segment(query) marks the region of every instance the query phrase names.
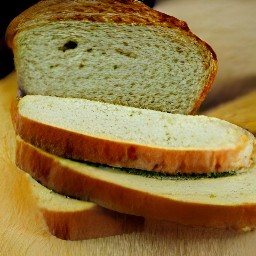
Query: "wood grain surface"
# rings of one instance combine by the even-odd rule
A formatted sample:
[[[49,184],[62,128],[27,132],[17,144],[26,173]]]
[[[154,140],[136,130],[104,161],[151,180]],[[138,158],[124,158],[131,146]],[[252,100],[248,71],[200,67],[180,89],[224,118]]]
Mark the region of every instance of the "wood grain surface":
[[[242,96],[235,99],[219,105],[218,106],[208,110],[208,111],[203,112],[203,114],[223,119],[230,122],[242,127],[253,133],[256,137],[256,90],[253,91],[248,93]]]
[[[66,255],[183,255],[199,256],[202,255],[223,255],[246,255],[251,256],[255,255],[256,245],[256,231],[245,233],[238,233],[233,231],[201,228],[186,227],[170,223],[151,220],[146,220],[146,226],[143,232],[90,240],[78,241],[66,241],[58,239],[50,234],[36,205],[31,195],[25,174],[21,171],[17,169],[13,163],[14,149],[14,132],[11,123],[9,109],[11,100],[16,94],[16,77],[14,73],[0,81],[0,116],[1,120],[0,127],[0,173],[1,177],[0,194],[0,255]]]
[[[16,94],[16,77],[14,72],[0,82],[0,173],[1,177],[0,190],[0,256],[45,255],[136,255],[164,255],[199,256],[203,255],[212,256],[252,256],[256,255],[256,231],[242,233],[226,230],[221,230],[187,227],[165,222],[146,220],[146,228],[143,232],[90,240],[78,241],[66,241],[58,239],[50,234],[37,207],[36,203],[33,199],[24,173],[16,168],[13,163],[14,143],[14,132],[12,128],[9,111],[10,101]],[[203,107],[204,110],[214,105],[228,101],[256,89],[256,53],[255,49],[256,41],[256,35],[255,31],[256,23],[255,9],[256,4],[254,0],[241,1],[237,0],[230,1],[178,0],[159,0],[155,8],[184,20],[188,22],[190,28],[202,38],[212,45],[219,58],[219,69],[216,81]],[[231,121],[254,131],[256,118],[254,114],[256,98],[256,94],[250,94],[234,105],[232,101],[224,110],[216,112],[212,110],[209,114],[228,119],[227,112],[240,113],[232,115]],[[236,110],[243,108],[242,113]]]

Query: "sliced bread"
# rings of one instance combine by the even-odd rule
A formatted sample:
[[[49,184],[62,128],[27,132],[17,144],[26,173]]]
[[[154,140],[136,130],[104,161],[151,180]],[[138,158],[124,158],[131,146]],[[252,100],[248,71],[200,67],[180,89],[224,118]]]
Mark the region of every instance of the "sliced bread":
[[[253,135],[240,127],[222,120],[205,116],[193,116],[167,113],[158,111],[141,109],[81,99],[34,95],[27,95],[14,102],[12,110],[13,122],[16,132],[26,141],[49,152],[62,157],[104,164],[115,167],[125,167],[165,173],[212,173],[236,170],[249,166],[252,162],[253,143],[255,139]]]
[[[61,239],[70,240],[80,240],[111,236],[134,232],[141,232],[143,229],[144,220],[140,217],[126,215],[105,209],[91,202],[77,200],[60,195],[51,190],[47,189],[37,182],[24,172],[19,170],[14,164],[15,154],[15,134],[12,126],[10,114],[10,105],[11,99],[15,98],[16,88],[16,77],[14,73],[1,82],[0,87],[0,173],[1,177],[0,194],[1,201],[0,212],[1,213],[0,222],[4,222],[5,220],[12,221],[6,226],[0,226],[8,229],[12,229],[19,239],[23,239],[23,235],[19,237],[18,233],[28,232],[28,227],[33,219],[33,211],[38,219],[45,221],[44,229],[48,228],[50,233]],[[24,231],[18,230],[16,225],[18,221],[24,222]],[[2,253],[2,248],[0,245],[0,255],[12,255],[6,246],[6,254]],[[2,235],[5,230],[0,230],[0,239],[2,239]],[[18,246],[25,245],[21,241]],[[31,161],[36,161],[36,159],[31,158]],[[32,215],[27,216],[30,211]],[[31,241],[32,244],[36,236]],[[24,254],[14,254],[18,256]],[[12,239],[13,243],[17,241]],[[31,253],[34,255],[39,253]]]
[[[54,191],[48,189],[29,176],[29,184],[32,191],[32,195],[36,200],[37,204],[43,215],[45,221],[49,228],[50,233],[61,239],[68,240],[79,240],[92,239],[109,236],[120,235],[126,233],[142,231],[144,219],[140,217],[123,214],[103,208],[94,203],[75,199],[64,196],[54,192]]]
[[[157,11],[136,0],[93,0],[74,1],[66,0],[46,0],[38,3],[16,17],[10,24],[6,33],[7,44],[13,49],[16,70],[21,94],[33,94],[94,99],[110,103],[177,113],[190,114],[196,111],[204,99],[211,87],[217,72],[217,60],[214,52],[209,45],[200,39],[190,31],[186,23],[166,14]]]
[[[227,174],[207,176],[167,176],[159,174],[151,175],[141,171],[111,168],[84,163],[61,158],[45,152],[18,138],[17,139],[16,164],[23,170],[29,173],[37,180],[49,188],[59,192],[59,193],[76,197],[85,200],[90,200],[104,207],[120,212],[161,220],[165,220],[187,225],[221,228],[231,228],[246,231],[256,228],[256,170],[255,166],[250,169],[237,173],[235,172]]]
[[[256,90],[254,90],[245,95],[239,97],[235,99],[221,104],[213,108],[208,109],[208,110],[202,113],[205,115],[220,118],[235,124],[246,129],[252,133],[256,136],[256,103],[255,105],[256,99]]]

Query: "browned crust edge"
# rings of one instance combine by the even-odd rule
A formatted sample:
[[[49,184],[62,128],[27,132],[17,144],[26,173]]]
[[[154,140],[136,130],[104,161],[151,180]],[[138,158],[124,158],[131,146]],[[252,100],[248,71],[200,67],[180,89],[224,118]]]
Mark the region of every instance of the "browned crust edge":
[[[18,32],[32,26],[37,26],[48,22],[61,21],[73,21],[112,23],[120,24],[141,25],[168,27],[178,27],[183,30],[190,31],[186,23],[172,16],[162,13],[151,8],[141,2],[134,0],[118,0],[114,1],[110,0],[86,1],[74,1],[68,0],[64,1],[58,0],[43,0],[45,1],[40,1],[24,11],[12,20],[9,25],[6,32],[6,40],[9,47],[13,48],[13,38]]]
[[[41,208],[44,218],[48,226],[50,233],[59,238],[65,240],[84,240],[105,237],[120,235],[135,232],[141,232],[143,229],[144,218],[120,213],[105,209],[97,205],[85,210],[69,212],[61,211],[53,211],[46,208]]]
[[[40,216],[46,224],[49,232],[50,233],[58,238],[65,240],[85,240],[120,235],[135,232],[141,232],[144,228],[144,218],[115,212],[101,207],[95,204],[86,205],[86,201],[83,209],[81,205],[79,210],[74,209],[60,210],[56,210],[41,205],[41,198],[33,191],[39,187],[34,188],[31,183],[31,179],[24,175],[25,171],[21,170],[22,179],[19,179],[19,183],[15,183],[14,189],[17,196],[17,200],[19,200],[19,204],[24,205],[24,198],[20,198],[20,194],[24,194],[27,196],[28,204],[33,206],[40,212]],[[74,200],[69,198],[68,198],[65,200]],[[11,163],[14,168],[16,167]]]
[[[152,219],[165,220],[185,225],[205,227],[222,228],[240,230],[250,230],[256,227],[256,204],[252,204],[224,205],[215,205],[200,203],[194,203],[183,201],[176,201],[160,195],[159,196],[128,188],[121,185],[105,181],[95,176],[92,168],[92,175],[90,175],[76,171],[76,167],[72,168],[62,164],[56,157],[41,151],[29,144],[19,139],[17,141],[16,164],[22,169],[30,174],[44,185],[62,194],[73,196],[85,200],[89,199],[104,207],[120,212],[137,215]]]
[[[243,150],[247,143],[248,137],[241,138],[241,143],[235,148],[220,150],[171,150],[158,148],[154,148],[143,145],[136,145],[92,137],[43,124],[20,115],[18,108],[19,101],[18,97],[12,104],[11,110],[14,127],[17,134],[26,141],[37,147],[41,148],[50,153],[66,158],[104,164],[115,167],[123,167],[132,168],[165,173],[213,173],[230,171],[234,169],[239,170],[239,166],[234,166],[233,163],[236,163],[239,158],[239,153]],[[241,162],[240,168],[245,167],[245,162]]]
[[[58,21],[96,22],[122,24],[128,24],[134,26],[150,26],[170,28],[177,28],[186,32],[188,36],[192,37],[200,44],[206,48],[212,55],[212,70],[198,99],[189,111],[189,114],[194,114],[198,110],[212,86],[216,76],[218,68],[218,62],[216,54],[210,45],[201,39],[190,30],[187,23],[174,17],[153,9],[141,2],[134,0],[117,0],[113,5],[113,1],[109,0],[93,1],[82,1],[74,3],[73,1],[49,0],[45,0],[37,3],[20,14],[11,21],[6,31],[6,36],[5,36],[8,47],[14,50],[14,38],[17,33],[32,26],[39,26],[46,23]]]
[[[211,89],[214,83],[215,78],[217,74],[218,68],[218,63],[216,54],[214,52],[209,45],[206,45],[212,53],[213,55],[213,59],[214,63],[212,72],[211,72],[209,77],[201,93],[201,94],[196,102],[195,102],[194,106],[191,111],[190,114],[194,114],[197,113],[197,112]]]

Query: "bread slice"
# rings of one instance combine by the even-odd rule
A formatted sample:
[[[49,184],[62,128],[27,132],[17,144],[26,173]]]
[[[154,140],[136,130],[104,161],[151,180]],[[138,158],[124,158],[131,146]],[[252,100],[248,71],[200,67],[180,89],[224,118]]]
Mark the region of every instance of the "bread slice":
[[[29,176],[29,183],[32,191],[32,195],[36,200],[37,204],[43,215],[45,221],[49,228],[50,233],[61,239],[68,240],[78,240],[93,239],[103,237],[125,234],[125,233],[138,232],[142,230],[144,220],[140,217],[123,214],[103,208],[92,202],[78,200],[61,195],[53,191],[48,189]]]
[[[62,194],[73,196],[85,200],[91,200],[104,207],[121,212],[161,220],[165,220],[187,225],[221,228],[231,228],[246,231],[250,230],[256,227],[256,167],[237,173],[235,172],[227,174],[207,176],[166,176],[158,174],[152,175],[134,170],[118,169],[78,162],[62,158],[56,156],[45,152],[18,138],[17,139],[16,164],[22,169],[30,174],[36,179],[46,186]]]
[[[6,39],[9,46],[13,49],[16,69],[20,88],[23,94],[34,94],[92,99],[111,103],[170,112],[187,114],[196,112],[212,85],[217,72],[217,58],[211,47],[191,32],[185,22],[152,9],[139,1],[131,0],[94,0],[72,1],[49,0],[39,2],[15,18],[10,24],[6,33]]]
[[[7,219],[10,224],[1,225],[0,230],[0,236],[1,242],[0,255],[13,255],[10,251],[9,246],[5,246],[6,250],[2,250],[3,243],[2,236],[6,230],[13,229],[13,231],[7,235],[16,234],[20,241],[17,248],[21,246],[26,249],[26,253],[19,253],[15,255],[44,255],[41,253],[29,253],[27,248],[25,248],[23,239],[29,231],[29,226],[34,219],[39,223],[45,221],[44,230],[49,229],[49,232],[59,238],[67,240],[81,240],[118,235],[135,232],[141,232],[144,227],[144,218],[122,214],[102,208],[94,203],[86,201],[82,201],[66,197],[46,188],[37,182],[24,172],[19,170],[14,164],[15,154],[15,134],[12,126],[10,114],[10,105],[11,99],[15,98],[17,87],[15,74],[13,73],[3,81],[0,81],[0,170],[1,174],[0,197],[1,204],[0,209],[0,222],[4,223]],[[29,247],[35,242],[36,236],[31,236],[33,238],[27,243]],[[16,225],[18,221],[22,221],[22,225]],[[15,243],[16,239],[9,237]],[[23,229],[17,229],[18,226],[25,228]],[[41,237],[37,237],[42,244]],[[50,234],[43,234],[47,237]],[[2,231],[2,227],[7,228]],[[8,244],[13,246],[13,243]],[[46,252],[45,255],[50,255]],[[9,241],[8,239],[3,241]]]
[[[256,99],[256,90],[254,90],[244,95],[230,101],[221,104],[213,108],[208,109],[208,110],[203,112],[204,116],[205,115],[211,116],[223,119],[227,121],[235,124],[246,129],[252,133],[256,136],[256,103],[255,105]]]
[[[81,99],[34,95],[27,95],[13,103],[13,121],[16,132],[26,141],[51,153],[67,158],[105,164],[111,166],[132,168],[165,173],[211,173],[238,170],[251,164],[254,136],[245,130],[228,122],[204,116],[195,116],[165,113],[158,111],[140,109]]]

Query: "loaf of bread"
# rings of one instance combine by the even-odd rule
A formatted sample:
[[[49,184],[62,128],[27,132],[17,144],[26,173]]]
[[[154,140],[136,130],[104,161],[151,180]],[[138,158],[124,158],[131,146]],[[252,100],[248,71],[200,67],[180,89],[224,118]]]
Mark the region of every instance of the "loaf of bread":
[[[94,203],[75,199],[64,196],[46,188],[46,187],[40,184],[28,175],[29,183],[32,194],[36,201],[38,207],[41,211],[44,219],[49,228],[49,232],[59,238],[66,240],[79,240],[92,239],[109,236],[120,235],[126,233],[137,232],[142,231],[144,219],[140,217],[123,214],[103,208]]]
[[[73,196],[85,200],[89,199],[104,207],[121,212],[161,220],[165,220],[187,225],[221,228],[229,228],[246,231],[256,228],[256,166],[238,173],[234,171],[229,173],[216,175],[182,176],[169,176],[157,174],[150,174],[141,171],[110,168],[98,165],[98,166],[57,157],[57,156],[47,153],[18,138],[17,139],[16,164],[23,170],[29,173],[44,185],[62,194]]]
[[[9,25],[6,34],[6,39],[9,46],[13,50],[17,74],[21,95],[30,94],[83,98],[130,106],[184,114],[195,113],[204,99],[211,87],[217,71],[217,61],[215,53],[209,45],[200,39],[190,31],[186,23],[175,18],[159,12],[135,0],[119,0],[115,1],[107,0],[83,0],[77,1],[63,0],[46,0],[38,3],[16,17]]]
[[[71,228],[67,233],[61,222],[54,222],[54,229],[66,239],[97,236],[106,235],[105,231],[89,228],[93,234],[81,233],[73,216],[77,208],[72,205],[69,212],[63,200],[68,204],[89,205],[81,214],[90,218],[109,218],[114,221],[108,232],[127,232],[127,226],[122,226],[123,213],[140,217],[174,222],[186,225],[233,229],[247,231],[256,228],[256,174],[254,145],[256,140],[251,133],[242,128],[220,119],[196,115],[186,115],[195,113],[211,88],[217,71],[217,58],[211,47],[191,32],[185,22],[154,10],[135,0],[82,0],[76,1],[44,0],[33,6],[15,18],[10,24],[6,33],[7,44],[13,50],[19,86],[19,96],[12,106],[12,119],[16,134],[16,165],[44,186],[31,182],[40,207],[45,216],[63,221],[60,213],[67,217],[66,228],[72,220]],[[111,219],[112,210],[121,215],[121,222]],[[62,211],[55,212],[55,199],[61,202]]]
[[[62,157],[104,164],[115,167],[125,167],[165,173],[214,173],[235,170],[250,166],[252,157],[253,145],[255,139],[253,135],[244,129],[220,119],[203,116],[173,114],[158,111],[141,109],[93,101],[82,99],[35,95],[27,95],[14,102],[12,111],[13,121],[16,132],[26,141],[49,152]]]

